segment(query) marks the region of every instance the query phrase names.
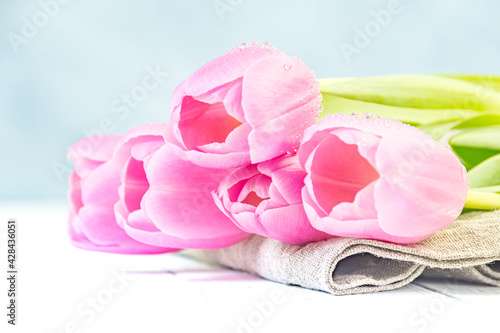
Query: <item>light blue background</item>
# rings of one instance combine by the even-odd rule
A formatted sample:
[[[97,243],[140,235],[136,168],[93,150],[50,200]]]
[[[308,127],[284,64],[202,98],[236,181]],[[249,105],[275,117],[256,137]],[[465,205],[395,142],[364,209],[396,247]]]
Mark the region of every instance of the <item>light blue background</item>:
[[[500,1],[420,1],[400,0],[401,13],[391,17],[389,24],[371,39],[369,44],[347,61],[340,49],[341,42],[353,44],[356,28],[364,29],[373,19],[371,12],[386,9],[390,1],[288,1],[241,0],[167,1],[154,0],[134,1],[73,0],[59,8],[58,12],[16,53],[9,40],[9,33],[21,34],[24,16],[33,23],[33,16],[40,16],[41,6],[38,1],[0,1],[0,137],[1,150],[0,169],[0,200],[65,198],[67,187],[66,173],[60,181],[52,168],[54,162],[65,164],[66,148],[85,135],[85,131],[96,129],[103,118],[111,118],[115,133],[123,133],[130,127],[150,121],[168,119],[170,95],[177,84],[204,63],[243,42],[268,41],[289,55],[299,56],[320,77],[364,76],[397,73],[423,73],[427,72],[500,74]],[[168,70],[170,74],[147,98],[124,119],[112,112],[111,103],[141,83],[148,66]],[[214,5],[222,3],[232,7],[220,16]]]

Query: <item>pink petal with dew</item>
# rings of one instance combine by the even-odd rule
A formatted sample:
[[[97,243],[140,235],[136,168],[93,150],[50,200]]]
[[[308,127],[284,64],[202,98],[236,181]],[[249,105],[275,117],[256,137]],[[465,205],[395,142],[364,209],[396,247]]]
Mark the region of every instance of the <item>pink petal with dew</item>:
[[[284,154],[292,154],[296,152],[299,147],[301,139],[305,129],[315,121],[298,121],[301,117],[301,110],[297,109],[271,120],[262,126],[253,128],[248,137],[248,141],[250,149],[250,155],[252,163],[259,163],[264,162]],[[310,105],[315,104],[310,101]],[[303,107],[307,108],[308,104]]]
[[[308,125],[314,124],[319,113],[320,99],[319,86],[315,79],[314,73],[298,58],[288,57],[268,58],[257,62],[250,67],[243,78],[243,87],[242,104],[247,122],[252,125],[253,130],[249,138],[251,159],[253,163],[265,161],[298,147],[301,138]]]
[[[255,62],[270,57],[281,57],[283,53],[271,47],[269,44],[257,45],[252,45],[245,47],[238,47],[207,63],[195,72],[175,89],[171,101],[171,119],[173,123],[173,133],[178,142],[182,143],[183,140],[179,126],[181,119],[181,105],[186,96],[194,97],[203,95],[210,91],[218,92],[216,88],[235,82],[241,78],[249,66]],[[237,116],[241,111],[234,108],[228,108],[228,113],[242,122],[242,116]],[[228,96],[233,93],[227,91]],[[203,99],[207,100],[205,95]]]
[[[243,76],[248,67],[255,62],[270,57],[278,57],[283,56],[282,52],[271,47],[267,45],[249,45],[245,47],[241,46],[235,48],[219,57],[210,61],[197,70],[174,91],[172,98],[172,106],[176,106],[180,104],[184,96],[197,96],[205,93],[215,87],[221,86],[229,82],[231,82]]]
[[[277,58],[269,58],[258,61],[251,65],[246,72],[243,78],[243,86],[242,103],[245,114],[245,118],[252,126],[256,127],[261,126],[274,119],[293,110],[302,108],[306,104],[311,101],[316,101],[316,109],[307,110],[307,114],[304,115],[303,119],[310,119],[314,123],[319,113],[319,104],[320,100],[319,85],[315,79],[315,74],[298,58],[285,56]],[[306,113],[306,109],[302,111]]]

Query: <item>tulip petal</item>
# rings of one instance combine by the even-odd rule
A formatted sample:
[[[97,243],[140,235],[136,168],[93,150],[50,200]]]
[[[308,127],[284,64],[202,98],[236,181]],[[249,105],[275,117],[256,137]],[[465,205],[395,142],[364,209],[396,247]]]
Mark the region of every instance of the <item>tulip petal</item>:
[[[183,152],[184,159],[191,161],[194,164],[204,167],[208,168],[221,169],[226,169],[238,167],[250,164],[250,157],[248,152],[235,152],[224,154],[208,153],[192,150]]]
[[[284,55],[281,51],[271,48],[267,48],[260,45],[251,45],[247,47],[238,47],[207,63],[200,68],[195,72],[175,90],[172,99],[172,105],[179,105],[184,95],[193,96],[201,95],[212,89],[225,84],[241,78],[249,66],[256,61],[270,57],[278,57]]]
[[[268,230],[266,236],[286,243],[302,245],[308,243],[327,239],[333,237],[312,227],[306,215],[302,204],[297,204],[284,207],[280,207],[266,210],[258,217],[258,219],[264,230]]]
[[[304,206],[307,216],[313,227],[331,235],[346,237],[353,237],[379,240],[401,244],[410,244],[418,242],[429,237],[430,235],[407,237],[396,236],[385,233],[378,225],[378,219],[357,219],[346,221],[342,220],[338,220],[332,217],[318,214],[315,203],[310,197],[305,187],[302,191]]]
[[[374,194],[376,181],[375,180],[357,193],[353,202],[344,202],[340,203],[333,208],[329,216],[337,220],[341,221],[362,220],[377,220],[377,211],[375,207],[375,201]]]
[[[181,133],[183,141],[187,149],[193,149],[197,147],[216,142],[220,143],[224,142],[229,133],[241,124],[238,120],[232,117],[227,113],[223,103],[219,102],[214,104],[210,104],[199,101],[190,96],[186,96],[183,100],[181,107],[178,127]]]
[[[107,252],[136,254],[144,254],[163,253],[167,251],[164,248],[152,246],[138,242],[129,237],[117,224],[113,209],[107,208],[83,206],[79,213],[80,225],[85,236],[91,243],[95,244],[95,248],[90,247],[83,244],[85,249],[95,250]],[[79,242],[73,242],[77,246],[81,245],[81,238]]]
[[[259,171],[268,176],[272,176],[272,186],[274,186],[281,197],[289,204],[296,204],[301,202],[301,189],[304,185],[304,178],[307,173],[303,170],[298,162],[298,155],[293,156],[285,156],[276,158],[272,160],[261,163],[258,166]],[[271,194],[272,199],[275,199]]]
[[[376,170],[372,167],[368,161],[361,156],[356,145],[346,144],[333,133],[329,137],[322,141],[311,155],[313,159],[312,163],[310,167],[309,174],[314,195],[320,207],[327,213],[331,211],[334,206],[342,202],[353,202],[356,194],[379,176]]]
[[[231,87],[228,89],[226,94],[223,99],[223,103],[229,115],[236,119],[242,123],[246,122],[243,109],[241,99],[242,101],[242,83],[243,79],[241,78],[232,83]]]
[[[76,164],[85,159],[96,161],[105,162],[111,158],[116,144],[120,141],[121,137],[120,135],[98,135],[84,138],[72,145],[68,150],[68,157]]]
[[[456,157],[450,150],[434,141],[427,135],[422,132],[421,139],[417,139],[413,136],[401,136],[396,139],[382,138],[377,153],[377,168],[381,176],[375,187],[375,203],[382,229],[389,234],[406,237],[413,236],[428,235],[444,228],[456,219],[460,213],[466,198],[468,185],[465,170]],[[397,161],[393,160],[395,156],[399,157]]]
[[[82,179],[81,183],[82,193],[82,202],[84,206],[88,205],[105,206],[113,206],[115,202],[119,200],[118,192],[118,188],[121,184],[118,170],[112,160],[111,160],[98,167],[86,178]]]
[[[143,162],[135,159],[131,157],[128,162],[124,169],[125,172],[122,178],[122,185],[123,197],[121,198],[126,209],[130,212],[140,209],[140,203],[144,195],[149,188],[149,183],[148,183],[144,169]]]
[[[83,206],[81,198],[81,189],[80,182],[81,184],[81,179],[78,175],[74,169],[70,174],[69,179],[70,187],[68,195],[72,208],[75,214],[77,213],[79,209]]]
[[[86,178],[89,174],[99,166],[103,164],[105,162],[87,159],[83,159],[76,163],[74,170],[78,176],[82,178]]]
[[[243,87],[242,104],[246,119],[253,129],[249,137],[250,149],[250,155],[253,163],[265,161],[298,147],[301,138],[308,125],[314,124],[319,112],[320,100],[319,87],[312,72],[300,59],[291,57],[282,57],[278,59],[263,59],[249,67],[243,79]]]
[[[165,233],[158,229],[145,213],[144,211],[139,210],[129,214],[125,220],[124,229],[129,236],[142,243],[157,246],[170,248],[169,252],[176,251],[187,248],[200,249],[215,249],[225,247],[232,243],[241,241],[248,237],[248,235],[238,230],[236,234],[221,237],[194,239],[190,238],[186,239],[172,236]]]
[[[130,154],[134,159],[139,160],[143,160],[150,154],[154,152],[166,143],[161,136],[149,136],[145,139],[149,139],[149,141],[145,142],[138,143],[132,146]]]
[[[159,147],[164,140],[164,136],[167,131],[167,126],[171,123],[162,123],[154,122],[138,126],[133,128],[126,133],[118,144],[116,149],[113,155],[113,159],[118,168],[120,168],[125,164],[132,153],[132,149],[135,149],[134,155],[136,159],[143,159],[145,155],[146,155]],[[136,145],[140,145],[142,143],[147,144],[141,148],[135,148]],[[149,146],[150,144],[155,147]],[[147,150],[151,148],[151,151]]]
[[[146,173],[150,184],[150,188],[143,198],[145,210],[157,227],[165,233],[172,236],[186,239],[219,238],[229,237],[228,241],[240,241],[241,237],[232,237],[240,231],[217,207],[213,201],[211,191],[215,190],[222,179],[228,175],[228,170],[210,169],[198,166],[182,158],[184,152],[169,143],[156,152],[147,165]]]

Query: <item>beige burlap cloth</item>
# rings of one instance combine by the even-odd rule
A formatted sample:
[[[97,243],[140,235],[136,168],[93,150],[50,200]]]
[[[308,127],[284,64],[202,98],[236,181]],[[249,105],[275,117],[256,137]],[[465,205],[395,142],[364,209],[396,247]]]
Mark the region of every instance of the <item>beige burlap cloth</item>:
[[[408,284],[423,274],[430,277],[500,286],[500,210],[491,212],[472,212],[463,214],[446,229],[419,243],[408,245],[398,245],[372,240],[348,238],[335,238],[302,246],[292,245],[255,235],[240,243],[230,247],[216,250],[192,251],[187,253],[199,259],[255,274],[270,280],[328,292],[338,295],[356,294],[392,290]]]

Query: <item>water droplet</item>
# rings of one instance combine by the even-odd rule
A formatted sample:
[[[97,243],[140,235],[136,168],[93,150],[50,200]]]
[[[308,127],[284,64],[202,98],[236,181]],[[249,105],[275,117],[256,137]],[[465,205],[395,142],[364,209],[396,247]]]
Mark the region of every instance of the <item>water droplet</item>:
[[[384,118],[380,115],[376,115],[375,118],[376,119],[382,119]]]
[[[363,112],[363,117],[367,118],[371,118],[372,116],[373,115],[369,112],[365,112],[364,114]]]
[[[283,65],[283,68],[288,71],[292,68],[292,64],[288,63],[287,63]]]
[[[349,115],[352,117],[358,117],[358,113],[357,112],[353,112]]]
[[[324,107],[325,106],[321,105],[319,107],[319,112],[323,112],[324,111]]]
[[[385,120],[384,123],[385,128],[386,127],[390,127],[391,123],[390,120]]]
[[[274,48],[269,42],[265,42],[261,44],[261,47],[270,49],[274,49]]]

